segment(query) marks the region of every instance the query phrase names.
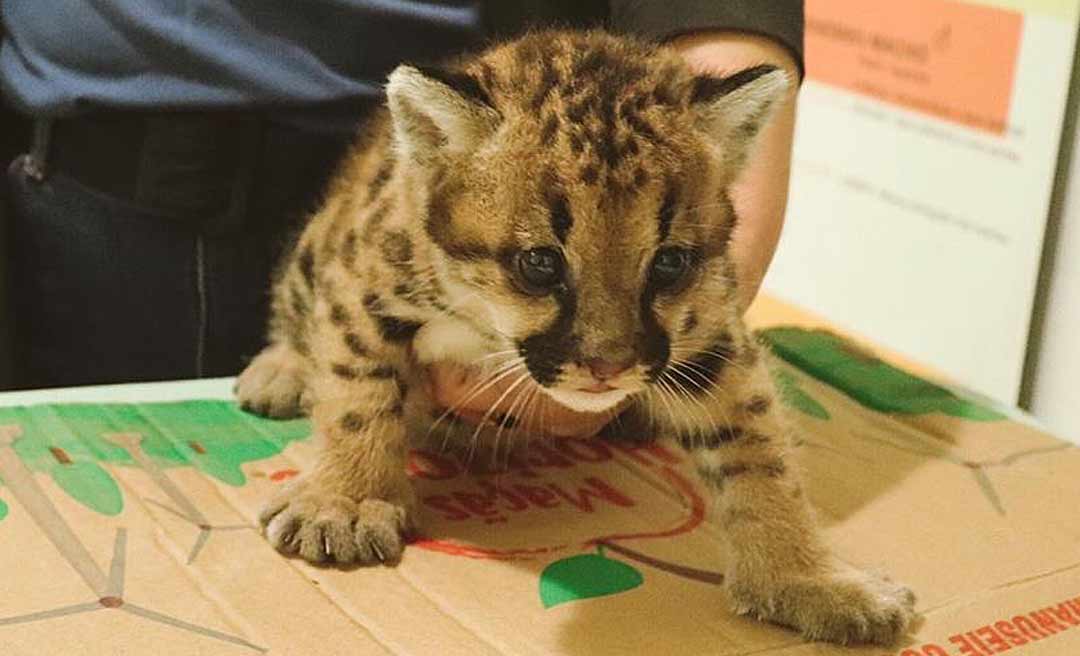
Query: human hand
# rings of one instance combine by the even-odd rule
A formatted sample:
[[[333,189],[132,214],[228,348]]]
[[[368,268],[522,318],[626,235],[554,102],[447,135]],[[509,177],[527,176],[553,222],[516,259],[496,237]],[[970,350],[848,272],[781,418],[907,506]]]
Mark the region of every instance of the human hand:
[[[500,417],[513,411],[515,421],[513,430],[529,435],[568,438],[589,438],[599,432],[614,417],[612,413],[585,413],[572,410],[556,402],[541,390],[536,382],[528,375],[519,383],[517,377],[509,376],[493,385],[487,385],[493,374],[485,374],[455,363],[441,362],[430,366],[429,371],[432,398],[440,407],[451,409],[456,416],[475,425],[485,421],[497,426]]]
[[[756,295],[774,254],[780,235],[787,203],[797,94],[798,67],[791,53],[776,41],[766,37],[740,32],[713,31],[687,35],[675,39],[671,45],[681,53],[693,70],[702,74],[722,76],[761,64],[775,65],[787,71],[793,82],[787,98],[775,111],[771,119],[758,135],[756,147],[744,171],[730,191],[738,220],[732,238],[731,247],[739,283],[738,297],[741,309],[745,310]]]
[[[794,83],[788,97],[759,135],[756,150],[732,191],[732,200],[739,219],[732,238],[732,248],[739,284],[739,305],[744,311],[756,295],[777,246],[786,207],[796,104],[796,88]],[[612,419],[612,413],[584,413],[568,409],[541,392],[530,377],[508,392],[516,379],[509,376],[475,394],[486,382],[482,374],[454,364],[438,363],[429,368],[434,401],[467,421],[479,424],[485,417],[500,416],[513,409],[516,429],[528,434],[576,438],[592,437]],[[766,37],[736,32],[705,32],[678,37],[671,44],[696,72],[720,76],[765,63],[784,68],[795,82],[799,73],[795,60],[785,47]],[[512,400],[531,394],[530,408],[514,407]]]

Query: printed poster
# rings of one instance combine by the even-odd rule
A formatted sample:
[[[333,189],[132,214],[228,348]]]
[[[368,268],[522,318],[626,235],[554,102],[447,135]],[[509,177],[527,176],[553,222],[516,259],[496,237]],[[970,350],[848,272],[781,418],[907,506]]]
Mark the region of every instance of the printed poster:
[[[911,0],[901,3],[878,0],[806,0],[806,78],[800,99],[789,208],[784,237],[765,287],[774,294],[824,315],[832,322],[941,371],[956,382],[1007,403],[1016,402],[1020,385],[1077,32],[1078,0]]]

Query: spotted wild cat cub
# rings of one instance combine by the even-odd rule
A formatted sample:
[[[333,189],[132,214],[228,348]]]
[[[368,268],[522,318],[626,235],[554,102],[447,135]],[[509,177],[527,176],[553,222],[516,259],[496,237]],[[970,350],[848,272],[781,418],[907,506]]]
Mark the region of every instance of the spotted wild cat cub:
[[[785,72],[762,65],[721,79],[693,75],[677,54],[667,48],[599,33],[546,32],[529,35],[442,70],[399,66],[388,79],[388,110],[373,120],[285,263],[274,288],[271,343],[240,376],[236,392],[245,407],[273,417],[293,416],[308,408],[323,449],[317,465],[266,507],[260,519],[273,546],[313,562],[384,562],[398,559],[416,502],[405,471],[407,436],[425,430],[435,413],[424,380],[424,365],[439,360],[481,364],[492,379],[532,380],[556,401],[578,410],[607,411],[624,401],[657,435],[672,436],[687,451],[715,498],[716,520],[726,536],[726,585],[737,611],[798,629],[811,639],[889,643],[905,633],[914,615],[912,592],[883,578],[854,569],[831,555],[815,527],[796,473],[786,460],[790,437],[761,350],[738,316],[728,243],[736,219],[726,191],[745,163],[754,137],[790,84]]]

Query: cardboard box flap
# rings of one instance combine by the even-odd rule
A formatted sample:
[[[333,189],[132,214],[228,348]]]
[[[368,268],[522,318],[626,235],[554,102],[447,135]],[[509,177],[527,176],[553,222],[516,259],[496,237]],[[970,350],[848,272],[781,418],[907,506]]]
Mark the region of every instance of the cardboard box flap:
[[[889,372],[895,385],[883,396],[856,366],[880,366],[863,352],[846,361],[842,343],[789,332],[783,335],[792,350],[825,349],[794,366],[778,358],[775,374],[801,436],[797,447],[809,497],[840,556],[859,565],[880,568],[915,588],[925,621],[909,644],[890,649],[807,645],[787,630],[734,615],[722,587],[723,554],[706,495],[679,449],[669,442],[562,441],[539,444],[504,471],[470,471],[455,457],[432,450],[414,450],[409,465],[421,499],[420,533],[398,567],[345,570],[315,567],[276,555],[253,527],[257,509],[273,491],[312,464],[316,454],[305,421],[275,422],[250,417],[226,401],[49,405],[0,408],[0,641],[6,654],[69,654],[75,639],[95,653],[218,654],[696,654],[991,654],[1002,644],[1033,654],[1066,654],[1080,649],[1080,514],[1076,513],[1080,452],[1069,444],[999,417],[993,410],[953,411],[967,401],[943,397],[927,406],[927,388]],[[917,403],[889,399],[897,388],[922,395]]]

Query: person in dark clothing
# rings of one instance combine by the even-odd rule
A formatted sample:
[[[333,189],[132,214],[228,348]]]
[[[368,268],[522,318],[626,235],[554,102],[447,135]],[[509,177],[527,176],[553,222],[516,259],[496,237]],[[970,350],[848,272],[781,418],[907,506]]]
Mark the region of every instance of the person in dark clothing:
[[[70,4],[59,0],[6,0],[0,4],[0,81],[5,99],[32,127],[31,148],[9,164],[7,182],[15,335],[15,387],[39,387],[234,375],[263,345],[270,277],[281,250],[304,216],[318,205],[320,192],[366,113],[381,101],[382,79],[400,61],[437,61],[534,28],[546,26],[599,27],[671,42],[702,72],[719,74],[765,62],[802,74],[802,0],[686,0],[681,2],[607,1],[329,0],[279,6],[251,0],[124,3],[114,0]],[[742,221],[736,237],[745,301],[753,297],[773,252],[783,216],[794,111],[794,95],[763,136],[758,158],[734,198]],[[452,401],[457,372],[441,372],[435,380]]]

